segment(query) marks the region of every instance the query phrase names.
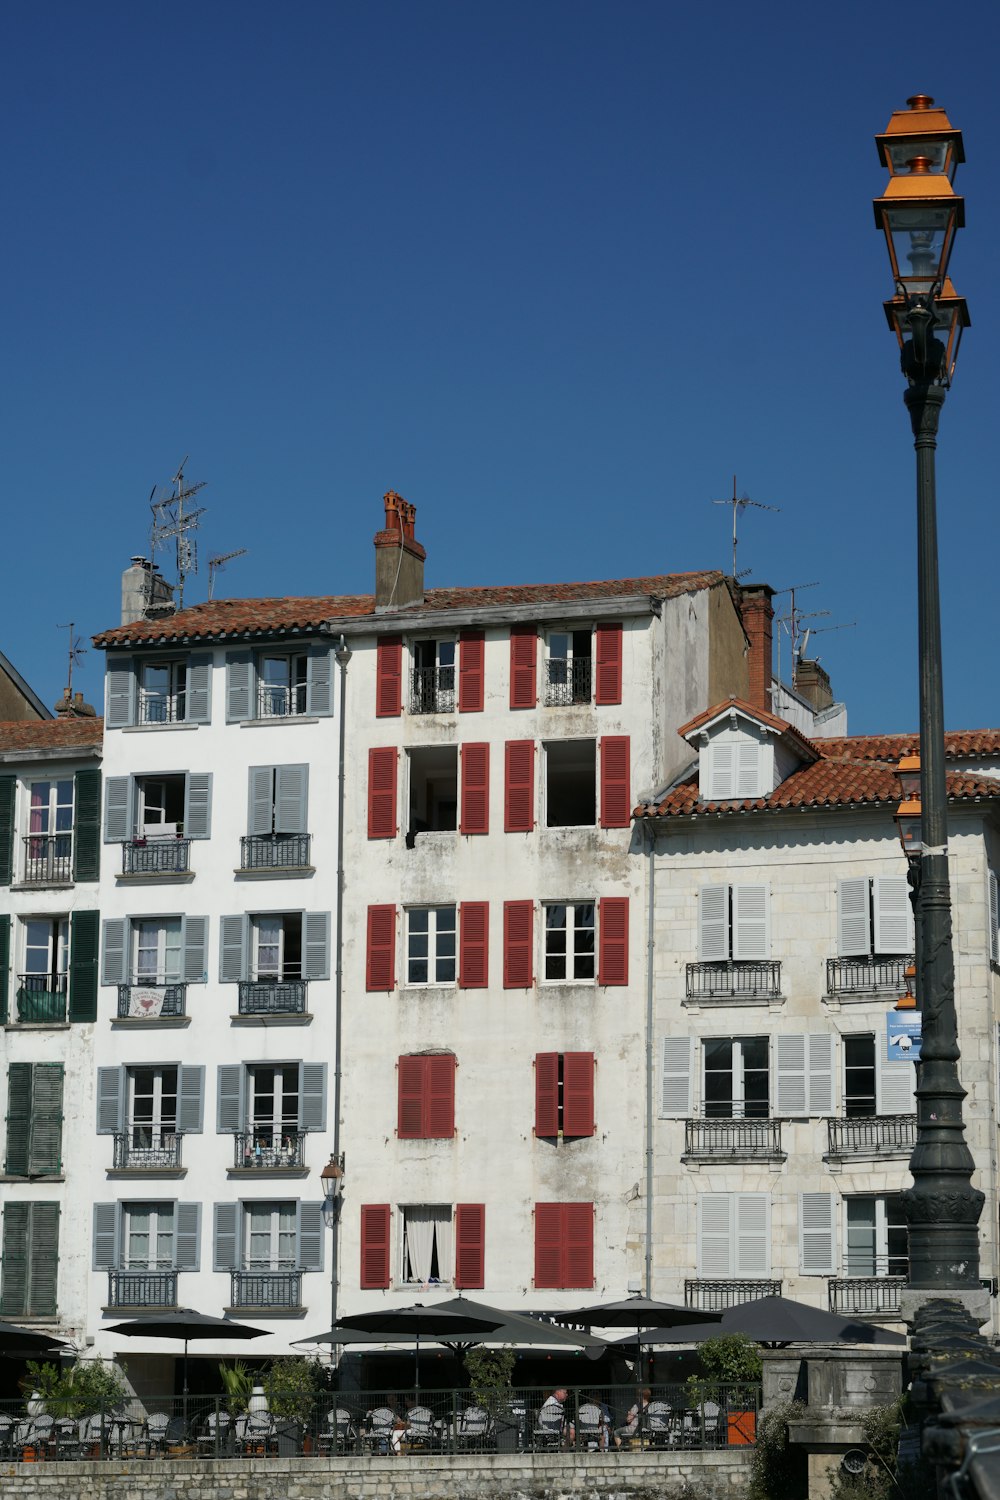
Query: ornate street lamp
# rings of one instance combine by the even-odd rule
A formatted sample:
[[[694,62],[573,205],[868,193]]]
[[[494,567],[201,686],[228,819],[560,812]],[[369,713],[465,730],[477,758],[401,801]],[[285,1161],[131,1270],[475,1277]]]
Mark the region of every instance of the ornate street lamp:
[[[904,398],[909,411],[917,456],[917,516],[920,718],[919,798],[914,795],[915,765],[901,766],[904,801],[897,819],[916,894],[916,969],[923,1023],[917,1088],[917,1136],[910,1166],[914,1185],[903,1194],[909,1233],[909,1289],[918,1303],[930,1292],[966,1295],[971,1303],[980,1298],[978,1224],[985,1196],[972,1186],[974,1162],[965,1140],[960,1079],[949,878],[934,454],[940,411],[954,371],[961,331],[969,322],[967,307],[946,277],[956,232],[963,225],[964,205],[951,186],[958,165],[964,158],[961,135],[928,95],[915,95],[877,140],[880,157],[891,173],[886,191],[874,204],[876,223],[886,235],[896,295],[885,311],[901,347],[901,366],[908,383]]]

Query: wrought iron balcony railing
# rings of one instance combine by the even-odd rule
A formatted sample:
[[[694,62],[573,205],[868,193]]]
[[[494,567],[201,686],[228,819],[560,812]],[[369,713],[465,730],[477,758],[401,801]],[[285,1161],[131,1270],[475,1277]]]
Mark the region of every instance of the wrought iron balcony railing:
[[[31,834],[23,838],[24,850],[24,866],[23,883],[29,885],[61,884],[72,882],[72,833],[64,832],[52,834]]]
[[[17,978],[16,1005],[16,1019],[20,1024],[49,1025],[65,1023],[67,1016],[67,975],[19,974]]]
[[[686,995],[688,999],[713,998],[749,998],[770,999],[781,994],[781,961],[760,960],[754,961],[689,962],[686,967]]]
[[[908,1153],[914,1148],[916,1136],[916,1115],[872,1115],[828,1119],[828,1154],[832,1156],[871,1155],[875,1154]]]
[[[914,961],[913,956],[866,956],[843,958],[831,958],[827,960],[827,993],[831,995],[886,993],[900,995],[905,988],[905,970]]]
[[[180,1168],[182,1136],[175,1132],[134,1125],[129,1131],[114,1134],[114,1170],[148,1171]]]
[[[126,875],[167,874],[180,874],[189,872],[190,839],[170,835],[160,838],[139,839],[125,842],[122,847],[122,873]]]
[[[277,1013],[286,1014],[304,1014],[306,1009],[307,982],[300,979],[241,981],[239,985],[239,1015],[252,1015]]]
[[[111,1269],[108,1273],[108,1306],[118,1308],[168,1308],[177,1306],[177,1272],[173,1270],[139,1271]]]
[[[414,669],[411,676],[410,712],[415,714],[442,713],[453,713],[456,707],[455,684],[455,666],[449,665]]]
[[[305,1134],[294,1128],[259,1128],[237,1133],[234,1138],[234,1168],[244,1170],[274,1170],[304,1167]]]
[[[186,1015],[186,984],[159,985],[138,980],[130,984],[119,984],[118,989],[118,1004],[117,1015],[119,1019],[148,1019],[153,1020],[163,1017],[177,1017]]]
[[[544,702],[546,706],[561,706],[590,703],[592,696],[592,663],[590,658],[583,657],[570,660],[563,658],[550,658],[545,662],[544,681]]]
[[[307,696],[305,683],[288,686],[274,685],[260,682],[257,691],[257,714],[259,718],[281,718],[305,715],[306,711]]]
[[[699,1118],[686,1120],[685,1145],[685,1156],[709,1159],[731,1159],[735,1157],[747,1157],[766,1160],[782,1158],[780,1121],[768,1119],[726,1118],[707,1119]]]
[[[138,714],[139,722],[145,724],[160,724],[184,721],[186,716],[186,694],[183,689],[174,693],[156,692],[140,689],[138,701]]]
[[[280,833],[267,835],[253,835],[241,837],[241,870],[308,868],[310,864],[310,852],[311,836],[307,834],[291,834]]]
[[[771,1296],[781,1296],[781,1280],[761,1279],[700,1279],[685,1280],[685,1306],[704,1311],[722,1311],[745,1302]]]
[[[231,1307],[240,1308],[271,1309],[287,1310],[301,1308],[301,1283],[302,1273],[298,1271],[232,1271],[231,1276]]]
[[[840,1314],[897,1315],[900,1311],[901,1291],[907,1286],[906,1274],[897,1276],[876,1276],[836,1278],[829,1281],[829,1311]]]

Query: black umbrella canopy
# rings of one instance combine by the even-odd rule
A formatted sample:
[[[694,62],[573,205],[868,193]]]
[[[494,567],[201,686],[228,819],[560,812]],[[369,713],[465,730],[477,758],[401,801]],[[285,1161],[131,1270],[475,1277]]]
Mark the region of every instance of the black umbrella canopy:
[[[600,1352],[606,1349],[606,1342],[592,1335],[575,1330],[555,1326],[538,1318],[501,1310],[459,1295],[436,1305],[440,1309],[498,1320],[495,1326],[485,1332],[462,1341],[478,1344],[532,1347],[573,1347]],[[439,1337],[440,1342],[452,1342]]]
[[[223,1318],[203,1314],[191,1309],[181,1308],[151,1316],[137,1318],[109,1326],[108,1330],[128,1336],[145,1336],[157,1338],[175,1338],[190,1341],[225,1338],[244,1340],[264,1336],[268,1331]]]
[[[578,1323],[587,1326],[641,1328],[655,1323],[658,1328],[668,1328],[676,1324],[719,1324],[721,1313],[680,1307],[636,1294],[621,1300],[553,1313],[553,1318],[558,1322]]]
[[[806,1342],[857,1343],[876,1343],[894,1346],[906,1345],[906,1337],[873,1324],[837,1315],[783,1297],[766,1297],[728,1309],[714,1326],[694,1322],[644,1330],[639,1337],[640,1344],[657,1346],[696,1343],[727,1334],[742,1333],[762,1344],[781,1344]],[[618,1341],[617,1346],[631,1344],[632,1339]]]
[[[48,1334],[10,1324],[0,1323],[0,1356],[15,1359],[22,1359],[66,1349],[70,1346],[65,1341]]]
[[[501,1314],[489,1317],[443,1309],[440,1304],[431,1306],[416,1303],[397,1308],[377,1309],[341,1318],[341,1326],[359,1331],[382,1334],[389,1342],[393,1335],[413,1334],[418,1337],[443,1339],[487,1332],[497,1327],[503,1318]]]

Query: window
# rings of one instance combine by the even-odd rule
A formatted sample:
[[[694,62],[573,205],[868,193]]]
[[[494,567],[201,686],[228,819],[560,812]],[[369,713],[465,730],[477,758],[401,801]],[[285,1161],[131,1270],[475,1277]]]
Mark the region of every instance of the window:
[[[33,781],[29,788],[28,836],[25,840],[25,864],[24,879],[26,883],[39,883],[69,881],[72,877],[72,841],[74,806],[74,783],[72,779]]]
[[[201,1132],[203,1128],[205,1066],[181,1066],[174,1064],[144,1064],[130,1067],[102,1067],[97,1070],[97,1134],[123,1137],[125,1146],[123,1166],[175,1167],[180,1165],[178,1146],[180,1135]]]
[[[840,956],[909,955],[913,950],[912,914],[907,879],[902,876],[847,879],[838,883],[838,952]]]
[[[727,737],[719,736],[713,739],[701,758],[700,792],[703,801],[716,801],[754,799],[771,789],[763,787],[761,771],[764,747],[754,740],[727,730]],[[707,770],[707,788],[704,782]]]
[[[549,633],[546,666],[545,703],[550,706],[590,703],[592,694],[592,631],[588,628],[575,630],[557,630]]]
[[[159,724],[185,721],[187,714],[187,664],[185,660],[166,662],[148,661],[141,664],[139,670],[139,722],[143,724]]]
[[[846,1251],[844,1272],[848,1277],[904,1276],[908,1275],[908,1234],[901,1195],[852,1197],[845,1200]]]
[[[245,1204],[244,1223],[244,1252],[246,1268],[251,1271],[286,1270],[296,1267],[296,1204],[287,1202]]]
[[[402,1244],[397,1253],[400,1279],[409,1283],[452,1280],[457,1289],[483,1288],[485,1281],[485,1208],[483,1204],[455,1204],[453,1222],[451,1205],[401,1207],[398,1216],[399,1237]],[[392,1281],[391,1227],[392,1212],[390,1204],[362,1204],[360,1212],[360,1286],[364,1289],[387,1289]]]
[[[8,1065],[8,1098],[5,1172],[10,1176],[35,1176],[57,1174],[62,1170],[61,1157],[64,1073],[62,1064],[18,1063]]]
[[[226,657],[226,722],[283,719],[331,714],[332,710],[331,649],[325,644],[295,651],[267,650],[255,652],[245,647],[228,651]]]
[[[732,1118],[765,1119],[769,1117],[769,1073],[768,1042],[767,1037],[719,1038],[703,1041],[704,1082],[703,1091],[703,1113],[706,1118]]]
[[[410,836],[426,832],[455,831],[457,827],[458,794],[457,749],[453,745],[415,749],[407,752],[409,767],[409,828]]]
[[[307,660],[305,654],[263,654],[257,661],[258,683],[257,711],[260,718],[283,717],[302,715],[306,712]]]
[[[305,981],[327,979],[330,971],[330,913],[292,911],[222,916],[220,926],[220,980],[224,983],[246,982],[252,985],[301,982],[300,987],[304,993]]]
[[[400,1056],[397,1063],[398,1083],[398,1104],[397,1133],[400,1139],[438,1139],[453,1138],[455,1131],[455,1082],[456,1058],[450,1053]]]
[[[590,1136],[594,1133],[594,1056],[591,1052],[537,1053],[535,1060],[535,1135],[544,1138],[574,1138]]]
[[[135,840],[169,840],[182,833],[186,838],[202,839],[210,837],[212,773],[191,772],[148,776],[107,778],[104,789],[104,842],[127,842]]]
[[[183,992],[173,987],[206,981],[207,916],[178,915],[121,919],[106,919],[103,923],[101,983],[142,990],[142,995],[119,993],[119,1003],[127,1006],[120,1014],[167,1014],[169,1005],[183,1006]],[[73,1009],[73,978],[76,962],[75,916],[69,1009]],[[156,989],[165,989],[162,1012],[155,1009]],[[138,1003],[144,998],[138,1010],[129,1010],[130,1001]],[[168,1013],[181,1014],[183,1008],[176,1008]],[[153,1009],[143,1008],[148,1000]]]
[[[69,939],[69,918],[63,916],[30,918],[23,922],[24,944],[23,971],[18,975],[17,1018],[19,1022],[40,1024],[65,1020],[68,979]]]
[[[534,1284],[537,1289],[590,1288],[594,1283],[594,1204],[582,1203],[536,1203],[534,1212],[535,1228],[535,1261]]]
[[[210,722],[212,656],[207,651],[169,659],[149,658],[137,660],[120,655],[109,655],[106,676],[106,728],[119,728],[136,725],[153,726],[178,722],[194,724]]]
[[[298,1063],[275,1066],[257,1064],[248,1068],[248,1129],[258,1144],[269,1149],[280,1143],[290,1131],[297,1131],[299,1127],[300,1109],[299,1083],[300,1069]]]
[[[130,1164],[135,1165],[134,1153],[171,1153],[178,1130],[178,1067],[133,1067],[128,1070],[128,1115],[127,1126]]]
[[[134,1271],[170,1270],[174,1268],[175,1234],[174,1203],[156,1202],[125,1203],[122,1207],[122,1269]]]
[[[989,955],[991,962],[996,963],[1000,960],[1000,889],[995,871],[988,870],[989,945]]]
[[[456,644],[453,639],[445,640],[426,639],[414,642],[410,710],[414,714],[454,712],[455,707],[455,678]]]
[[[844,1115],[848,1118],[905,1115],[914,1114],[915,1069],[912,1062],[906,1057],[889,1059],[886,1055],[885,1039],[870,1033],[852,1033],[843,1036],[844,1082]]]
[[[770,1274],[770,1199],[765,1193],[701,1193],[697,1200],[697,1275],[708,1278],[746,1278],[765,1277]]]
[[[593,981],[595,977],[595,902],[584,902],[551,904],[545,905],[545,942],[544,973],[546,981]]]
[[[48,1202],[8,1202],[3,1210],[2,1278],[0,1282],[0,1314],[12,1318],[35,1318],[56,1316],[57,1311],[57,1275],[60,1208],[57,1204]]]
[[[546,827],[579,826],[593,826],[596,818],[596,742],[592,740],[550,742],[545,744]]]
[[[427,1284],[433,1282],[452,1282],[454,1266],[453,1214],[451,1205],[422,1205],[401,1207],[401,1259],[400,1278],[403,1283]]]
[[[308,764],[249,767],[249,800],[248,833],[252,835],[287,835],[304,834],[307,829]]]
[[[152,838],[173,836],[184,829],[186,790],[186,778],[183,774],[157,777],[139,777],[136,782],[136,830],[139,837]]]
[[[847,1117],[872,1116],[876,1114],[876,1047],[874,1035],[869,1034],[844,1035],[843,1042],[844,1054],[844,1113]]]
[[[709,885],[701,888],[699,903],[699,959],[703,962],[764,960],[769,954],[768,889],[766,885]]]
[[[176,1301],[176,1271],[197,1270],[200,1264],[201,1204],[166,1200],[137,1200],[94,1204],[92,1269],[113,1271],[108,1297],[114,1306],[174,1305]]]
[[[412,908],[407,911],[407,985],[443,984],[452,986],[457,980],[456,955],[456,906],[431,908]]]
[[[255,916],[251,918],[251,967],[250,978],[255,981],[278,981],[302,978],[302,913],[286,913]]]
[[[167,986],[180,982],[182,975],[182,918],[162,918],[136,919],[132,925],[132,957],[131,972],[138,985]]]

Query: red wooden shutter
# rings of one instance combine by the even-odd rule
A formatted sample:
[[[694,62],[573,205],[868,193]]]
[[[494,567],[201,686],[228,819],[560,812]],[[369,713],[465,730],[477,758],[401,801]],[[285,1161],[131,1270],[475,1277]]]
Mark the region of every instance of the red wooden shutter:
[[[457,1204],[455,1223],[455,1285],[457,1289],[482,1289],[485,1283],[485,1204]]]
[[[534,763],[535,745],[533,740],[507,741],[505,745],[504,824],[506,832],[531,832],[534,826]]]
[[[591,1288],[594,1283],[594,1260],[593,1251],[594,1211],[592,1203],[571,1203],[563,1205],[563,1286],[570,1288]]]
[[[529,988],[533,983],[533,903],[529,900],[504,902],[504,988]]]
[[[397,832],[397,751],[395,747],[370,749],[368,773],[368,839],[394,838]]]
[[[558,1133],[558,1072],[559,1054],[555,1053],[535,1054],[535,1135],[541,1137],[555,1137]]]
[[[601,826],[605,828],[627,828],[630,823],[631,806],[630,795],[630,741],[628,736],[603,736],[601,740]]]
[[[599,966],[598,983],[605,986],[627,985],[628,978],[629,897],[605,897],[599,901]]]
[[[464,835],[488,834],[489,821],[489,743],[466,743],[461,746],[461,774],[462,778],[461,801],[460,833]]]
[[[376,717],[399,716],[402,711],[402,641],[400,636],[380,638],[377,643],[376,686]]]
[[[536,707],[536,675],[537,629],[536,625],[511,626],[510,705],[512,709],[532,708]]]
[[[454,1117],[455,1113],[455,1082],[456,1060],[452,1053],[426,1055],[422,1060],[425,1066],[424,1117],[424,1138],[452,1138],[455,1133]]]
[[[596,681],[595,702],[599,705],[620,704],[622,695],[622,623],[598,623],[596,630]]]
[[[390,1205],[386,1204],[361,1205],[361,1252],[360,1285],[362,1289],[387,1289],[390,1284]]]
[[[484,634],[480,630],[461,633],[459,643],[459,712],[482,712],[484,707]]]
[[[424,1107],[426,1074],[425,1067],[426,1058],[419,1056],[400,1056],[397,1064],[398,1098],[397,1134],[402,1139],[418,1139],[424,1137]]]
[[[396,910],[394,905],[370,905],[368,909],[367,937],[366,986],[367,991],[391,991],[395,986],[395,932]]]
[[[562,1205],[550,1203],[535,1203],[535,1263],[534,1284],[536,1288],[549,1289],[562,1287]]]
[[[567,1138],[594,1135],[594,1054],[585,1052],[568,1052],[563,1055],[563,1135]]]
[[[464,989],[485,988],[488,984],[488,944],[489,902],[461,902],[460,907],[459,987]]]

